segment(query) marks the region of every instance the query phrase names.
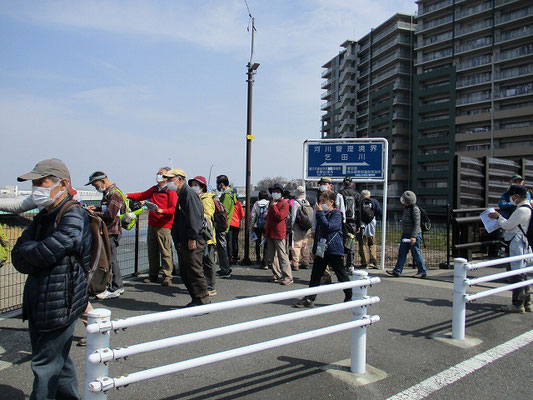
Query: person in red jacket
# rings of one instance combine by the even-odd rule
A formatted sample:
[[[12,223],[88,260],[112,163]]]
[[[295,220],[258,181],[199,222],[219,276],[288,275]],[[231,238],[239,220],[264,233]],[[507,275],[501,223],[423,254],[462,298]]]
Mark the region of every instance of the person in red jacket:
[[[278,282],[284,285],[289,285],[293,283],[292,271],[286,249],[286,237],[287,227],[286,222],[289,212],[289,205],[286,199],[282,199],[283,188],[281,184],[277,183],[271,188],[269,188],[272,198],[267,214],[265,229],[265,236],[267,241],[265,258],[268,264],[272,263],[272,269],[274,274],[273,281]]]
[[[156,180],[157,184],[143,192],[133,193],[128,193],[127,197],[134,200],[141,201],[148,200],[156,206],[151,206],[155,210],[149,212],[147,241],[149,265],[149,278],[144,280],[145,283],[154,282],[158,282],[159,269],[163,270],[164,278],[162,285],[167,286],[171,286],[172,282],[172,271],[173,267],[172,254],[172,245],[171,230],[174,218],[177,201],[177,192],[167,189],[167,179],[162,176],[171,169],[167,167],[162,167],[157,173]]]
[[[230,260],[230,264],[237,264],[239,257],[239,252],[238,239],[241,226],[241,222],[244,217],[244,211],[241,203],[237,199],[232,217],[229,230],[228,247]]]

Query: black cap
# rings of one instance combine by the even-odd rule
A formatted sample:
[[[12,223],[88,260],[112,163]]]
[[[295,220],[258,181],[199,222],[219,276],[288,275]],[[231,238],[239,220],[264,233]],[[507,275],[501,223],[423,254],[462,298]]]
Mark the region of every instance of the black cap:
[[[94,171],[89,177],[89,181],[85,186],[91,185],[93,182],[107,178],[107,176],[104,172],[100,171]]]
[[[525,186],[521,185],[511,185],[507,193],[510,196],[514,195],[518,195],[523,198],[526,198],[527,196],[527,189]]]
[[[274,187],[270,187],[268,190],[271,195],[273,191],[274,190],[280,190],[281,193],[285,192],[283,186],[279,183],[277,183],[272,186]]]

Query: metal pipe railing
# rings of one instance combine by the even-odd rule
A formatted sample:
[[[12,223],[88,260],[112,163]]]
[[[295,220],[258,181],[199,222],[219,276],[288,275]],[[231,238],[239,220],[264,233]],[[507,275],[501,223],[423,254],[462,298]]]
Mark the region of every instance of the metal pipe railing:
[[[229,301],[221,303],[208,304],[190,308],[168,311],[104,322],[100,321],[87,326],[87,332],[91,334],[99,332],[112,331],[140,325],[153,323],[194,316],[244,307],[274,302],[299,297],[303,297],[308,295],[325,293],[343,289],[352,288],[358,286],[366,286],[381,282],[382,279],[375,277],[365,279],[340,283],[333,285],[329,285],[270,294]]]
[[[533,279],[523,281],[484,291],[472,295],[467,294],[467,288],[479,283],[492,281],[506,277],[521,275],[533,271],[533,267],[528,267],[478,278],[472,279],[467,279],[467,271],[524,260],[533,258],[533,254],[526,254],[517,256],[509,257],[473,264],[469,264],[467,260],[463,258],[456,258],[454,265],[453,307],[452,322],[452,338],[458,340],[465,340],[466,311],[466,303],[481,298],[533,284]]]
[[[366,369],[366,326],[380,320],[379,316],[368,316],[366,307],[379,301],[379,297],[367,297],[367,286],[380,282],[380,278],[368,278],[367,271],[356,271],[351,275],[352,281],[319,287],[315,287],[265,295],[196,307],[192,309],[185,309],[128,318],[116,321],[110,321],[110,310],[96,309],[89,312],[88,341],[86,364],[86,377],[85,400],[106,399],[106,391],[133,383],[220,361],[229,359],[345,330],[352,329],[351,356],[351,371],[355,373],[364,373]],[[109,344],[110,331],[143,324],[231,309],[252,305],[261,304],[320,293],[330,292],[352,287],[354,301],[260,319],[212,329],[139,344],[124,348],[110,349]],[[317,316],[347,309],[352,309],[352,321],[225,351],[129,374],[114,378],[108,377],[107,362],[133,355],[174,346],[300,319]]]

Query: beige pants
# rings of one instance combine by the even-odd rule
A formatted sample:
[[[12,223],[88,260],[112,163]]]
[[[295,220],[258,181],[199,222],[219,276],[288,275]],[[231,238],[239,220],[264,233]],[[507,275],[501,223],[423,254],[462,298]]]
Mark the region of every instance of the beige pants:
[[[288,256],[286,250],[286,239],[273,239],[267,238],[267,242],[266,253],[265,258],[267,263],[272,263],[272,268],[274,277],[279,279],[286,278],[293,279],[292,272]]]
[[[161,268],[165,277],[172,278],[173,261],[172,260],[172,241],[170,228],[159,228],[151,226],[148,226],[147,242],[149,266],[149,274],[151,279],[157,279],[160,270]]]
[[[294,226],[293,233],[293,238],[294,242],[293,251],[293,266],[297,268],[300,264],[305,265],[310,265],[310,250],[307,243],[313,243],[310,240],[310,235],[307,231],[303,231]]]
[[[361,264],[364,266],[371,264],[377,265],[377,257],[376,246],[374,236],[363,236],[361,241],[359,243],[359,254],[361,258]]]

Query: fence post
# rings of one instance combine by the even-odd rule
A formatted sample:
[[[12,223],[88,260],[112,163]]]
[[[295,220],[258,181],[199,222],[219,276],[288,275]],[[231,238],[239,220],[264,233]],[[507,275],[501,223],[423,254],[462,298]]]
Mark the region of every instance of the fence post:
[[[101,333],[99,332],[93,334],[87,333],[86,361],[85,364],[85,400],[106,400],[108,395],[104,392],[91,392],[89,389],[89,383],[100,377],[104,377],[108,376],[108,365],[102,363],[94,364],[88,361],[89,355],[93,353],[98,349],[103,348],[109,348],[110,336],[110,331]],[[111,318],[111,311],[103,308],[97,308],[88,312],[88,325],[98,322],[109,322]]]
[[[351,364],[350,368],[352,373],[363,374],[366,372],[366,326],[355,328],[351,330]],[[367,315],[367,305],[363,306],[352,308],[352,321],[360,320],[360,319]],[[352,300],[362,299],[367,296],[367,286],[362,287],[356,287],[352,288]],[[364,279],[368,277],[368,273],[365,271],[358,270],[351,273],[351,281]]]
[[[465,282],[466,276],[466,270],[465,265],[467,264],[467,260],[463,258],[455,258],[454,265],[454,275],[453,298],[452,334],[452,339],[461,340],[465,340],[466,308],[466,303],[465,298],[467,286]]]

